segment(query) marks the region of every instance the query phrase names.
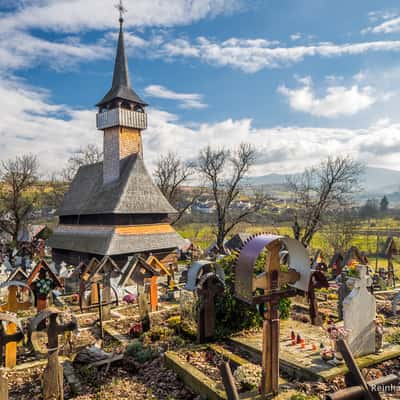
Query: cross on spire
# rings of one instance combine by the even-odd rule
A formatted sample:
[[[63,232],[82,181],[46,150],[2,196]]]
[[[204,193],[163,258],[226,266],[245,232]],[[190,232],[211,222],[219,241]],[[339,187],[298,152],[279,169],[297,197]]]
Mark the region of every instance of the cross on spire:
[[[123,4],[123,0],[119,0],[119,3],[115,6],[118,10],[120,12],[120,16],[119,21],[121,25],[121,27],[124,21],[123,15],[127,12],[127,10],[124,6]]]

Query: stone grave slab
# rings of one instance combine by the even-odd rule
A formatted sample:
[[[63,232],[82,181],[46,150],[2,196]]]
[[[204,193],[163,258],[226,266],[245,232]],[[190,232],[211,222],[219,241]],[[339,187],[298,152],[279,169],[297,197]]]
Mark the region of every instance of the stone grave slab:
[[[286,321],[281,321],[280,342],[280,366],[281,370],[286,372],[290,375],[299,379],[322,380],[330,381],[337,376],[342,375],[347,372],[347,367],[343,364],[334,367],[321,359],[319,346],[321,342],[326,346],[330,346],[330,341],[322,328],[291,320]],[[357,358],[356,361],[360,368],[363,368],[400,356],[400,346],[385,343],[382,352],[378,354],[372,354]],[[262,332],[258,333],[231,337],[230,341],[243,349],[256,355],[261,358],[262,350]],[[301,336],[305,341],[305,349],[301,349],[300,345],[292,346],[291,333],[292,330]],[[313,351],[311,347],[312,343],[316,343],[317,349]]]

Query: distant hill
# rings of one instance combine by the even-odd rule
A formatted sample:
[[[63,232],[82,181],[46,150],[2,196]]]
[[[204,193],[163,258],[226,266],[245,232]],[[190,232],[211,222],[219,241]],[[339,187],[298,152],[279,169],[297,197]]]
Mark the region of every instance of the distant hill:
[[[363,197],[367,196],[374,197],[380,197],[385,194],[389,195],[393,193],[393,200],[397,200],[400,190],[400,171],[398,171],[382,168],[367,167],[361,183],[364,189]],[[248,179],[250,184],[257,185],[268,186],[285,185],[286,179],[288,175],[280,174],[270,174],[262,176],[255,176]],[[297,174],[293,174],[288,176],[293,176]]]

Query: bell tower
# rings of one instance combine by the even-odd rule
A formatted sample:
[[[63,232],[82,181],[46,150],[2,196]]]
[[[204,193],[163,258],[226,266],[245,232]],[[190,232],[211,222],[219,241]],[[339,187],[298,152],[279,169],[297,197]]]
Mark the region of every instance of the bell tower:
[[[97,129],[104,131],[103,148],[104,155],[103,170],[103,183],[108,184],[118,180],[120,176],[120,160],[132,154],[138,154],[139,158],[143,156],[142,135],[141,131],[147,128],[147,115],[145,111],[146,104],[136,93],[132,88],[129,74],[128,63],[125,49],[124,40],[123,24],[124,22],[123,15],[126,11],[122,4],[121,0],[117,7],[120,12],[120,16],[119,20],[120,26],[117,51],[114,69],[112,87],[97,105],[98,109],[97,120]]]

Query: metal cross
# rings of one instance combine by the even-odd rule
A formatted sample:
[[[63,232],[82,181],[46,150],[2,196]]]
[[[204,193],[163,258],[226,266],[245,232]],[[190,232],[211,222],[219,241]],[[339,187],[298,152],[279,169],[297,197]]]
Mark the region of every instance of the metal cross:
[[[117,3],[115,7],[118,9],[119,13],[120,11],[120,18],[119,20],[121,24],[123,23],[124,19],[123,20],[123,16],[127,11],[123,4],[123,0],[120,0],[118,4]]]

